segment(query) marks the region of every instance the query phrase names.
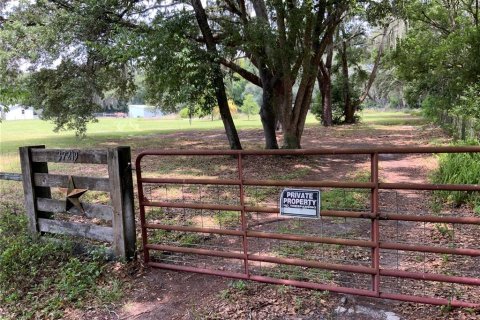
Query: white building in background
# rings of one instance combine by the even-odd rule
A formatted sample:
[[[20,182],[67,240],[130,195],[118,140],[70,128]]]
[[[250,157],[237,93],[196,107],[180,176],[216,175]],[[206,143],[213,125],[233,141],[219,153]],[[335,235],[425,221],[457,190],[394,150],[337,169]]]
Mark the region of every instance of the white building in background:
[[[5,111],[5,107],[1,105],[0,106],[0,118],[3,120],[21,120],[38,119],[38,115],[37,112],[35,112],[33,108],[19,105],[15,105],[11,106],[8,107],[9,111]]]
[[[152,106],[142,105],[128,105],[129,109],[128,116],[132,118],[154,118],[163,116],[163,113],[159,110]]]

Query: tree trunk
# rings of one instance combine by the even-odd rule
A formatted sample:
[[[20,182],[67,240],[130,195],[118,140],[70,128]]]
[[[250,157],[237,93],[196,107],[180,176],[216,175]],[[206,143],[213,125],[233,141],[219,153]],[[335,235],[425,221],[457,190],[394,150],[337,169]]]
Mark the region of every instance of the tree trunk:
[[[317,76],[319,88],[322,98],[322,124],[327,127],[333,125],[332,106],[331,90],[332,86],[331,81],[331,71],[333,59],[333,35],[328,40],[327,54],[325,64],[322,59],[320,62],[318,75]]]
[[[349,124],[353,124],[355,121],[355,110],[354,105],[352,102],[350,91],[349,76],[347,56],[347,45],[346,41],[342,41],[341,58],[341,62],[343,81],[343,87],[344,109],[345,123]]]
[[[322,122],[323,126],[328,127],[333,125],[332,107],[331,92],[331,77],[328,75],[327,77],[323,77],[319,74],[318,78],[319,84],[319,88],[321,93],[322,101]]]
[[[260,110],[260,116],[263,128],[265,140],[265,149],[278,149],[278,144],[276,134],[276,125],[278,117],[277,116],[275,102],[274,81],[273,77],[268,70],[266,66],[262,65],[259,71],[263,89],[262,102]]]
[[[192,0],[192,5],[195,12],[195,16],[203,37],[204,37],[206,43],[207,51],[211,54],[212,58],[213,77],[212,81],[215,88],[215,93],[219,107],[220,114],[231,149],[235,149],[239,150],[242,149],[238,135],[229,107],[222,74],[219,62],[214,57],[218,57],[218,53],[213,35],[209,25],[205,11],[201,2],[201,0]]]

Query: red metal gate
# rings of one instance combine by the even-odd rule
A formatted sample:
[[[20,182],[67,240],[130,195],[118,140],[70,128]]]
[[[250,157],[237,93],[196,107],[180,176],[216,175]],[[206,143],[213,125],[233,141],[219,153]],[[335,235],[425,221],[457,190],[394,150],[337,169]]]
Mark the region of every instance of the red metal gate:
[[[391,158],[415,154],[480,152],[480,147],[409,147],[397,148],[231,151],[201,150],[157,150],[141,152],[136,159],[136,166],[141,224],[145,263],[152,267],[209,274],[256,281],[404,301],[477,308],[480,280],[478,265],[480,247],[477,243],[480,219],[472,213],[468,215],[408,212],[404,205],[421,206],[424,199],[413,196],[407,192],[436,192],[440,190],[466,192],[480,191],[480,185],[444,185],[406,182],[385,183],[379,176],[379,164]],[[292,164],[298,158],[304,159],[312,156],[329,157],[366,157],[370,178],[366,181],[292,180],[288,175],[278,179],[262,179],[246,177],[244,168],[246,161],[252,166],[267,158],[273,163],[285,160]],[[261,187],[274,187],[321,188],[325,190],[343,190],[343,195],[336,192],[334,200],[347,202],[354,198],[346,192],[367,192],[368,206],[361,209],[355,201],[354,208],[341,209],[322,209],[321,221],[309,220],[298,221],[278,216],[278,205],[255,205],[257,200],[270,201],[272,192],[257,191]],[[197,176],[190,158],[216,159],[221,157],[226,164],[212,160],[204,161],[205,169],[222,168],[229,173],[216,178]],[[379,197],[398,197],[398,192],[405,192],[397,203],[397,211],[383,210]],[[171,178],[171,172],[186,172],[194,177]],[[423,242],[419,244],[409,238],[423,233]],[[354,230],[341,222],[360,223]],[[265,230],[269,223],[275,226],[274,230]],[[173,156],[181,159],[175,162],[169,161]],[[448,270],[443,266],[452,264],[454,268]],[[326,201],[333,198],[329,194],[325,193]],[[234,217],[238,212],[238,226]],[[289,245],[277,245],[274,250],[272,243]],[[286,256],[293,251],[294,258]],[[158,168],[156,160],[162,160]],[[411,229],[409,223],[418,226]],[[171,168],[165,171],[162,166]],[[316,228],[323,231],[315,233]]]

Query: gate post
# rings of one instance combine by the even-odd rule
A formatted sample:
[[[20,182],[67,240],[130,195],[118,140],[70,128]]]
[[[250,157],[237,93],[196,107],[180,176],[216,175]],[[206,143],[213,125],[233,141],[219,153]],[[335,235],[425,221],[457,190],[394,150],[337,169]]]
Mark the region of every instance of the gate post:
[[[33,234],[39,233],[38,220],[39,217],[49,217],[50,214],[38,211],[36,200],[37,197],[46,198],[51,198],[51,192],[49,187],[43,187],[35,186],[34,177],[34,173],[48,173],[48,166],[47,162],[32,162],[31,149],[35,148],[40,149],[44,149],[46,145],[41,145],[37,146],[27,146],[19,148],[19,152],[21,164],[23,186],[25,201],[25,208],[28,219],[28,223],[29,231]]]
[[[114,237],[113,242],[114,255],[123,257],[129,260],[134,258],[136,253],[136,234],[134,212],[134,204],[133,185],[130,147],[123,146],[107,150],[107,157],[108,169],[110,184],[110,192],[113,211],[113,215],[112,224]]]

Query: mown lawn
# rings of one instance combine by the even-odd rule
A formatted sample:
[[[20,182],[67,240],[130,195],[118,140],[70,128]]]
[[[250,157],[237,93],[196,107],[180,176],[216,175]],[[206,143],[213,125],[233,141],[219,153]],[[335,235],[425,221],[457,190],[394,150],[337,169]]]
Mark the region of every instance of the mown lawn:
[[[52,148],[74,148],[105,147],[105,143],[114,140],[123,140],[134,137],[162,134],[184,131],[207,130],[223,130],[223,124],[221,120],[199,119],[194,119],[190,125],[189,119],[164,119],[104,118],[95,123],[88,124],[87,136],[83,138],[76,137],[73,131],[52,132],[54,127],[52,123],[40,120],[28,120],[6,121],[0,123],[0,171],[19,171],[19,163],[17,153],[18,147],[29,145],[45,145]],[[382,112],[366,110],[361,113],[362,118],[361,123],[368,125],[384,125],[417,124],[424,119],[418,116],[412,116],[409,112],[397,111]],[[259,116],[253,117],[249,120],[240,115],[234,120],[238,131],[261,128],[261,122]],[[306,124],[308,127],[320,125],[313,115],[308,115]]]

